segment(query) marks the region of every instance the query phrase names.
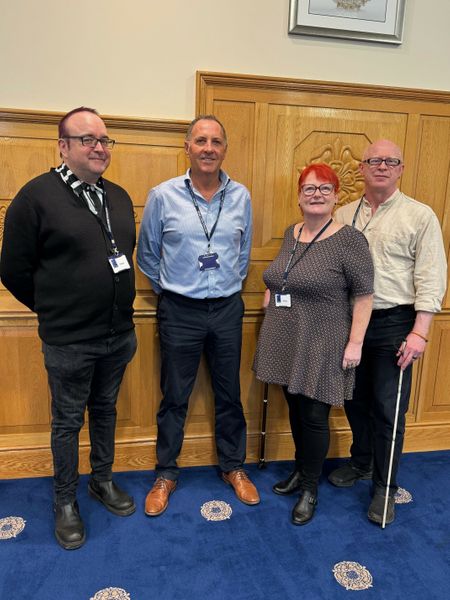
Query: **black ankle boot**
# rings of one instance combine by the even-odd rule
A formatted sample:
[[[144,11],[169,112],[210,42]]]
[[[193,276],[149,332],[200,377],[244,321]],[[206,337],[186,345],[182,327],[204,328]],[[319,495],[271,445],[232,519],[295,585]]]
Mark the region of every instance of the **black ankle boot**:
[[[133,498],[121,489],[111,480],[109,481],[99,482],[94,479],[91,479],[88,484],[88,492],[91,497],[93,497],[99,501],[111,512],[119,516],[128,516],[135,512],[136,508]]]
[[[55,536],[58,542],[64,549],[69,550],[76,549],[82,546],[85,541],[85,533],[84,526],[79,513],[78,503],[75,501],[67,504],[56,504],[54,509],[55,513]]]
[[[294,470],[289,476],[286,480],[281,481],[275,484],[272,489],[274,493],[281,495],[289,495],[295,492],[299,492],[301,489],[301,483],[302,477],[300,472]]]
[[[293,524],[298,525],[303,525],[309,522],[313,518],[315,510],[315,506],[317,505],[317,496],[312,492],[308,490],[305,490],[300,497],[294,508],[292,512],[292,520]]]

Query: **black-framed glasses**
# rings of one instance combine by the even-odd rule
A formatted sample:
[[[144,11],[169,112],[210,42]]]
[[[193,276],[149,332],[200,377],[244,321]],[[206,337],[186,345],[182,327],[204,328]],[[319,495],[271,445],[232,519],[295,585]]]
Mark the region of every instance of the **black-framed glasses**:
[[[80,140],[82,145],[92,148],[96,147],[99,142],[103,148],[113,149],[115,142],[116,141],[107,137],[99,138],[89,135],[81,136],[72,136],[66,135],[61,137],[64,139],[76,139]]]
[[[334,188],[333,184],[326,183],[318,186],[311,184],[306,184],[300,187],[302,192],[305,196],[313,196],[318,189],[322,195],[327,196],[333,192]]]
[[[374,157],[361,161],[367,164],[371,167],[379,167],[384,162],[386,166],[391,168],[399,166],[402,162],[401,159],[392,157]]]

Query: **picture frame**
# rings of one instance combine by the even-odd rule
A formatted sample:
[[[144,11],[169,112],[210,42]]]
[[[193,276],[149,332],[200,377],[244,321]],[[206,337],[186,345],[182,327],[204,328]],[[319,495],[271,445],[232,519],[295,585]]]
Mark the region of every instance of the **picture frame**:
[[[401,44],[403,40],[403,26],[406,0],[290,0],[289,15],[289,34],[331,37],[382,43]]]

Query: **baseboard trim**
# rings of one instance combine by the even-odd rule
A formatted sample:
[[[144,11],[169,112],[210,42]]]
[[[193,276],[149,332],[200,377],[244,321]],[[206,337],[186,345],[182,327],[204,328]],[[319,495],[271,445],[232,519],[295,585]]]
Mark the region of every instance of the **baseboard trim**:
[[[40,447],[32,448],[28,446],[23,448],[7,449],[0,450],[0,477],[4,479],[52,476],[52,459],[50,447]],[[155,463],[155,440],[143,441],[135,441],[128,439],[117,439],[114,471],[153,470]],[[413,424],[408,426],[404,448],[405,452],[432,451],[449,449],[450,431],[450,424]],[[186,437],[179,463],[181,467],[217,464],[217,460],[212,437]],[[266,461],[293,459],[293,446],[290,432],[282,433],[267,433],[265,443],[266,447],[265,456]],[[341,429],[332,432],[329,457],[344,457],[349,455],[351,436],[349,429]],[[254,463],[259,461],[260,434],[251,432],[248,436],[247,453],[247,462]],[[80,473],[89,473],[89,443],[80,443]]]

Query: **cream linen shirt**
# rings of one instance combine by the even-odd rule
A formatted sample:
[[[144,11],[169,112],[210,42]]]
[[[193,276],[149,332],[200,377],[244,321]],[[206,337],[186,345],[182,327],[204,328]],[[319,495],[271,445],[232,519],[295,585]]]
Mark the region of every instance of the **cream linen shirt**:
[[[414,304],[416,311],[439,312],[446,287],[446,260],[441,229],[438,219],[430,207],[411,198],[396,189],[393,195],[381,204],[373,216],[370,205],[364,197],[338,209],[334,215],[337,222],[352,225],[364,233],[368,241],[375,268],[374,293],[373,309],[384,309],[399,305]]]

